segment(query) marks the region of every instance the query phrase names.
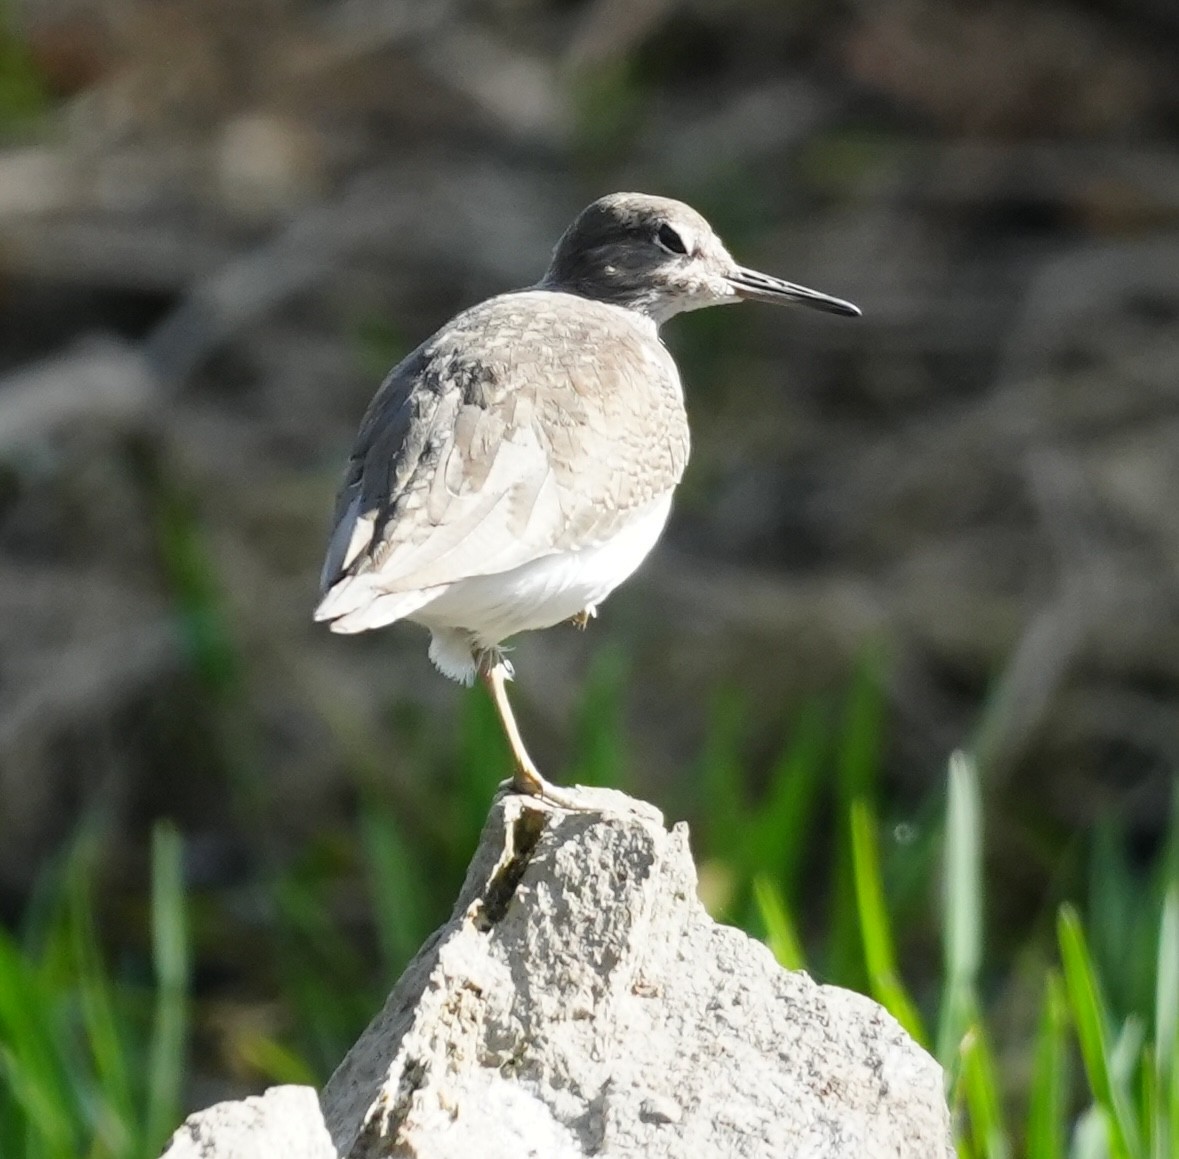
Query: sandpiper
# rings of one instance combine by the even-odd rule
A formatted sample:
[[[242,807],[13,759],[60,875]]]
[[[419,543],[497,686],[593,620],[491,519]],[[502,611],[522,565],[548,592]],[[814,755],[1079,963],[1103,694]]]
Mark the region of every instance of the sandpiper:
[[[559,239],[546,274],[534,287],[493,297],[457,315],[389,372],[362,421],[336,505],[315,617],[348,634],[408,619],[430,629],[429,655],[442,674],[469,685],[477,675],[488,688],[512,750],[515,790],[577,808],[577,799],[544,779],[524,748],[504,687],[513,672],[501,646],[512,635],[569,621],[585,626],[605,598],[641,564],[661,534],[689,455],[689,433],[679,374],[657,331],[661,324],[680,312],[745,300],[804,305],[839,315],[859,315],[853,304],[737,265],[703,216],[679,201],[633,193],[615,193],[593,202]]]

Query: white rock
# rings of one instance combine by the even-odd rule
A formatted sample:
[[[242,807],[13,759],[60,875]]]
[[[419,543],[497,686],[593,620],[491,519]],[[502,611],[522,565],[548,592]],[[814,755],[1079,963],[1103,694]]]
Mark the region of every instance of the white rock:
[[[281,1086],[270,1089],[262,1096],[220,1103],[189,1117],[174,1134],[162,1159],[318,1159],[339,1159],[323,1123],[316,1093],[309,1087]]]
[[[496,802],[453,918],[423,949],[398,983],[384,1008],[330,1080],[322,1099],[331,1136],[343,1155],[437,1157],[624,1156],[927,1157],[953,1155],[941,1070],[881,1008],[867,998],[782,970],[763,945],[710,919],[698,901],[685,826],[667,832],[658,813],[616,793],[582,791],[602,812],[569,814],[512,795]]]
[[[567,813],[515,795],[497,798],[451,920],[426,943],[322,1093],[323,1114],[308,1088],[276,1088],[261,1099],[221,1105],[191,1117],[175,1137],[164,1159],[321,1159],[338,1154],[351,1159],[580,1159],[584,1156],[657,1159],[721,1156],[740,1159],[951,1159],[953,1152],[940,1068],[883,1009],[868,999],[781,969],[763,945],[710,919],[699,901],[685,826],[667,831],[657,811],[610,790],[578,790],[594,811]]]

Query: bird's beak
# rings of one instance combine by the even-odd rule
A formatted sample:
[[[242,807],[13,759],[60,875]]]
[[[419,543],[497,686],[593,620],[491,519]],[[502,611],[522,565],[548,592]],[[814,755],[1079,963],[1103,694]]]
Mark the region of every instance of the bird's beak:
[[[861,310],[850,302],[746,268],[739,267],[725,276],[740,298],[784,305],[796,303],[829,313],[847,316],[860,316]]]

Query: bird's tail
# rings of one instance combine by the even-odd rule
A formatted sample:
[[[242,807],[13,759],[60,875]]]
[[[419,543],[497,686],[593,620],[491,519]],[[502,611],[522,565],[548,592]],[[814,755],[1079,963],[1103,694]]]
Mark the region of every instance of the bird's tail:
[[[383,626],[405,618],[430,602],[440,594],[440,589],[425,589],[401,592],[383,592],[368,577],[359,576],[345,578],[331,588],[315,610],[314,617],[316,621],[328,621],[332,631],[340,633],[355,633]]]

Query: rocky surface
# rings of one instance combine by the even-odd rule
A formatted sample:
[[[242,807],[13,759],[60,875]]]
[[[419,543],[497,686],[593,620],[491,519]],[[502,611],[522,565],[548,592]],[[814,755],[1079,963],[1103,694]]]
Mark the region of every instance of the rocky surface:
[[[315,1092],[311,1088],[287,1085],[270,1089],[262,1096],[220,1103],[194,1114],[176,1131],[163,1155],[163,1159],[327,1159],[338,1159],[324,1124]]]
[[[864,997],[780,968],[764,945],[710,919],[698,899],[686,826],[667,830],[658,811],[615,792],[582,789],[586,812],[558,810],[514,795],[498,797],[450,921],[426,943],[321,1094],[324,1118],[339,1154],[354,1159],[412,1155],[417,1159],[625,1156],[901,1159],[953,1155],[941,1069],[881,1007]],[[208,1113],[230,1126],[235,1147],[240,1118],[221,1106]],[[253,1150],[255,1156],[294,1154],[276,1145]],[[196,1153],[216,1159],[239,1152],[214,1149]],[[167,1159],[190,1155],[174,1146]]]

